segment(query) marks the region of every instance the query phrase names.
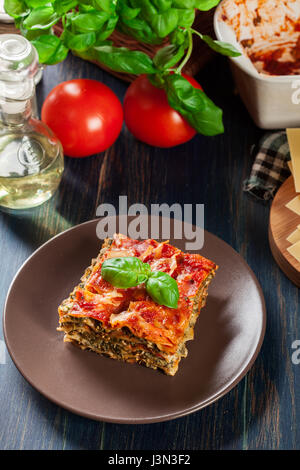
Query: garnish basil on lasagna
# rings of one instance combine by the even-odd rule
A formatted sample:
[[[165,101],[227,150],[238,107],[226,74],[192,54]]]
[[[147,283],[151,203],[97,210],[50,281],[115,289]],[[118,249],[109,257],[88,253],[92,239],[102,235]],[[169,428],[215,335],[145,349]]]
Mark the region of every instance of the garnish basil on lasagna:
[[[83,349],[87,349],[111,358],[133,363],[138,363],[154,369],[160,369],[170,376],[177,372],[180,359],[187,356],[186,341],[194,338],[194,326],[201,309],[205,304],[208,286],[218,267],[211,261],[198,254],[185,253],[166,242],[160,243],[152,239],[138,241],[116,233],[112,239],[106,239],[98,256],[86,270],[80,283],[59,307],[59,331],[65,332],[64,341],[73,343]],[[130,288],[117,288],[103,278],[101,271],[104,260],[124,257],[135,257],[151,266],[151,272],[165,272],[177,282],[179,296],[177,308],[172,308],[156,303],[150,296],[144,283]]]

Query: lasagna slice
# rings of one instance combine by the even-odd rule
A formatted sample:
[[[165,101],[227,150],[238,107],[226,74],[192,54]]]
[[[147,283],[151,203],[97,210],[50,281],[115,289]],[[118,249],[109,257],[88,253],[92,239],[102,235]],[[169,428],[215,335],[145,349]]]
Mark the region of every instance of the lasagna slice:
[[[187,355],[186,341],[193,338],[194,326],[201,309],[205,304],[208,286],[215,274],[217,267],[214,263],[198,254],[188,254],[165,242],[160,243],[152,239],[141,241],[134,240],[120,234],[115,234],[113,239],[106,239],[98,256],[86,270],[80,283],[59,307],[59,330],[65,332],[64,341],[73,343],[83,349],[87,349],[112,358],[132,363],[138,363],[154,369],[160,369],[169,375],[174,375],[177,371],[180,360]],[[101,277],[101,266],[107,258],[135,256],[151,265],[151,271],[164,271],[176,280],[179,292],[178,309],[171,308],[156,304],[147,293],[144,285],[123,289],[114,287]]]

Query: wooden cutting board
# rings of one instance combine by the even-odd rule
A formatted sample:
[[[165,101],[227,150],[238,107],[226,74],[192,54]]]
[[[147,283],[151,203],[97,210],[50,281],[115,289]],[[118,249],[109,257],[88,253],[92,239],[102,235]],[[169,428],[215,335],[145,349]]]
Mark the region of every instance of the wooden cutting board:
[[[272,204],[270,212],[269,227],[269,240],[270,246],[274,259],[282,270],[291,281],[299,287],[300,287],[300,264],[287,250],[287,248],[292,245],[286,239],[297,227],[300,223],[300,216],[284,206],[289,202],[297,195],[295,191],[293,177],[291,176],[285,181],[277,192]]]

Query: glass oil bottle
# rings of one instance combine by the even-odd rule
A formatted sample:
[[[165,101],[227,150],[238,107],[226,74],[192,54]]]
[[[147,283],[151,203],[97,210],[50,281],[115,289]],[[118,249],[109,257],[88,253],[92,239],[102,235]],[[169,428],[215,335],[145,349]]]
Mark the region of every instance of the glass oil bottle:
[[[0,208],[4,210],[23,210],[37,206],[48,200],[54,193],[58,187],[61,180],[64,168],[64,158],[61,144],[52,132],[44,123],[33,117],[36,99],[34,77],[37,71],[38,63],[36,51],[29,41],[20,35],[10,34],[0,34]]]

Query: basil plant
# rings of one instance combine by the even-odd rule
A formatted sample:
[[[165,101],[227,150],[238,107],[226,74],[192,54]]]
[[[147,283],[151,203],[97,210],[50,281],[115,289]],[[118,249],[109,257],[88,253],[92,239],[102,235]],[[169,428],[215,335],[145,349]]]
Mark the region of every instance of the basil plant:
[[[35,0],[5,0],[4,6],[7,13],[14,18],[16,26],[26,38],[32,42],[38,51],[40,63],[51,65],[63,61],[70,50],[77,55],[85,59],[99,62],[113,71],[138,75],[147,74],[152,84],[165,90],[170,105],[185,117],[192,127],[199,133],[210,136],[223,132],[222,112],[206,95],[202,90],[196,89],[182,76],[181,71],[189,59],[193,48],[193,36],[197,35],[213,50],[227,56],[239,56],[239,52],[229,44],[218,41],[193,29],[196,10],[206,11],[216,6],[220,0]],[[163,45],[152,59],[143,52],[114,45],[110,38],[115,29],[143,44]],[[62,32],[60,36],[54,34],[53,28],[58,23]]]

